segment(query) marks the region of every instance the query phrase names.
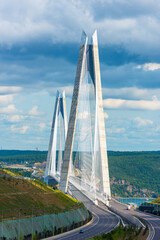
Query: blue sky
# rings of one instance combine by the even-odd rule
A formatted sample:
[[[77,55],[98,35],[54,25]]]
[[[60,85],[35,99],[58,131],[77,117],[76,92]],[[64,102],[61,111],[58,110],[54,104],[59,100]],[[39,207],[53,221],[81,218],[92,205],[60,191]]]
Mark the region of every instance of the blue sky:
[[[92,0],[88,1],[80,0],[74,1],[60,0],[62,1],[48,0],[0,0],[0,7],[0,130],[0,148],[5,149],[33,149],[37,147],[41,150],[47,150],[54,107],[56,91],[58,89],[66,89],[68,116],[78,57],[81,34],[83,29],[90,36],[96,28],[98,32],[99,50],[106,126],[107,144],[109,150],[160,150],[160,27],[160,0]]]

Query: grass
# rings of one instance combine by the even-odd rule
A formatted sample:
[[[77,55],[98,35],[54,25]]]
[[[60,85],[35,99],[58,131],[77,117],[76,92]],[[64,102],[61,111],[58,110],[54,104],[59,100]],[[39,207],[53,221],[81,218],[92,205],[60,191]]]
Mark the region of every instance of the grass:
[[[17,176],[10,175],[10,171],[0,169],[0,222],[3,214],[3,219],[10,219],[17,218],[21,215],[21,218],[26,217],[36,216],[46,214],[51,214],[66,211],[72,210],[83,206],[82,203],[64,194],[58,190],[54,190],[46,185],[38,181],[33,181],[21,179],[17,178]]]
[[[95,240],[134,240],[146,240],[149,233],[149,232],[148,228],[144,229],[140,228],[141,229],[137,229],[134,227],[125,227],[119,226],[111,232],[107,234],[103,234],[99,236],[96,236],[90,239]]]
[[[160,205],[160,197],[158,197],[158,198],[152,201],[151,203],[157,204]]]

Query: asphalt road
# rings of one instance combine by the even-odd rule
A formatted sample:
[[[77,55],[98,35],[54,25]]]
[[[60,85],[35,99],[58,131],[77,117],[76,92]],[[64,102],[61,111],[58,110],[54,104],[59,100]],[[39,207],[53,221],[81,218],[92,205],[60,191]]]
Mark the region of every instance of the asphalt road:
[[[119,222],[119,218],[111,213],[102,209],[97,206],[91,201],[81,192],[78,190],[72,185],[71,189],[72,195],[75,198],[83,202],[86,207],[91,211],[94,216],[91,222],[88,224],[82,227],[54,237],[55,236],[46,239],[52,240],[50,239],[62,239],[69,240],[71,239],[76,240],[89,239],[94,236],[96,235],[100,235],[103,233],[107,233],[109,232],[117,226]],[[133,216],[137,216],[145,220],[149,223],[150,227],[150,232],[149,236],[146,240],[160,240],[160,217],[159,217],[149,214],[144,213],[139,211],[127,210],[127,207],[124,205],[115,201],[110,201],[110,209],[112,210],[130,222],[136,224],[138,228],[142,226],[140,222]],[[80,233],[80,229],[83,229],[83,233]]]
[[[73,197],[75,197],[79,200],[83,202],[87,208],[91,210],[94,216],[90,224],[88,224],[82,227],[66,233],[54,237],[46,238],[49,240],[53,239],[57,239],[62,240],[60,239],[71,240],[76,240],[89,239],[94,236],[97,235],[102,235],[100,234],[109,232],[115,228],[119,222],[119,218],[111,213],[104,210],[103,210],[95,205],[86,197],[80,192],[75,188],[74,189],[72,188]],[[80,229],[83,229],[83,233],[80,233]]]
[[[111,209],[112,209],[116,210],[117,214],[119,211],[119,214],[123,213],[126,217],[130,215],[131,216],[137,216],[147,221],[150,225],[150,234],[147,240],[160,240],[160,217],[153,215],[138,211],[128,210],[127,210],[126,206],[120,203],[113,201],[110,202]]]

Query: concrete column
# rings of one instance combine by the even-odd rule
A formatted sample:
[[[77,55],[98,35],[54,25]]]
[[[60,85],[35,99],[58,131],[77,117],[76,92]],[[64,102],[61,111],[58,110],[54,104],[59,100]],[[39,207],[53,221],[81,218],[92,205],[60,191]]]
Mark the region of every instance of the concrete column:
[[[108,163],[107,152],[106,140],[105,127],[104,119],[103,104],[102,96],[101,79],[100,72],[99,57],[98,48],[97,33],[96,30],[92,37],[93,53],[94,72],[96,89],[96,95],[97,99],[96,100],[98,104],[98,119],[99,135],[100,149],[101,163],[102,171],[102,175],[103,183],[102,181],[103,186],[103,190],[106,195],[106,197],[111,198],[110,186],[109,173]]]
[[[69,120],[68,129],[65,147],[63,162],[62,167],[61,175],[60,180],[59,189],[65,193],[66,191],[67,193],[68,182],[69,172],[72,159],[73,144],[74,138],[75,129],[76,125],[77,113],[79,101],[79,94],[82,80],[84,72],[85,58],[86,49],[87,45],[87,38],[84,32],[82,35],[82,41],[83,41],[80,47],[79,57],[78,62],[76,75],[73,93],[71,107],[70,115]]]

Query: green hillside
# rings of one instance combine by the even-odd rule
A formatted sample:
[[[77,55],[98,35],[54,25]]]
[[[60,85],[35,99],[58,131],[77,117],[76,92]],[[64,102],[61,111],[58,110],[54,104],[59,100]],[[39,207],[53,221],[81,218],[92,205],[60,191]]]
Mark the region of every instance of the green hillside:
[[[8,219],[17,218],[21,215],[21,218],[26,217],[47,214],[57,213],[74,209],[81,207],[84,204],[64,194],[58,190],[53,190],[52,188],[48,187],[44,184],[37,181],[33,181],[15,178],[0,168],[0,215],[2,215],[2,211],[3,209],[3,219]]]
[[[152,203],[154,203],[160,205],[160,197],[158,197],[158,198],[152,201]]]
[[[114,196],[127,197],[158,197],[160,194],[160,151],[146,152],[148,151],[142,152],[122,152],[108,151],[109,167],[110,174],[112,195]],[[0,162],[9,163],[7,164],[16,163],[23,163],[27,162],[29,164],[37,162],[42,162],[46,161],[47,153],[46,151],[32,151],[4,150],[0,150]]]
[[[27,162],[29,163],[42,162],[46,161],[47,153],[47,151],[31,151],[23,150],[25,151],[15,150],[0,150],[0,162],[5,162],[9,164],[15,163],[13,164],[19,164]]]
[[[155,152],[109,152],[109,163],[110,175],[112,186],[112,194],[120,196],[128,196],[135,197],[139,196],[144,197],[148,196],[149,197],[157,197],[160,193],[160,152],[159,151]]]

